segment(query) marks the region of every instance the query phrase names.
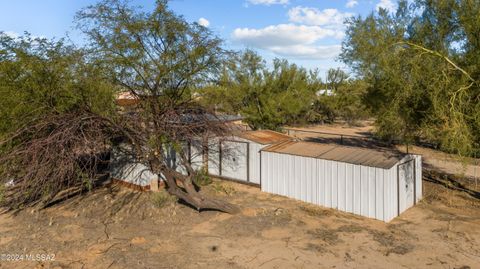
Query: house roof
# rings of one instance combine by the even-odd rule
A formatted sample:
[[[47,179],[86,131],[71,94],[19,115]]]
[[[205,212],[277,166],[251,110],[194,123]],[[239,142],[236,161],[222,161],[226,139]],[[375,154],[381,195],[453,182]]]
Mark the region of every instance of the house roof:
[[[245,131],[238,134],[237,136],[260,144],[272,144],[290,140],[293,138],[289,136],[288,135],[270,130],[258,130],[256,131]]]
[[[138,104],[139,100],[138,97],[135,96],[129,92],[120,92],[122,93],[118,93],[115,100],[116,104],[120,106],[132,106]]]
[[[300,141],[288,141],[269,146],[261,150],[263,151],[272,152],[322,159],[342,162],[365,166],[376,167],[386,169],[388,169],[392,167],[406,156],[406,154],[396,151],[377,148],[367,148],[355,147],[332,144],[328,144]]]

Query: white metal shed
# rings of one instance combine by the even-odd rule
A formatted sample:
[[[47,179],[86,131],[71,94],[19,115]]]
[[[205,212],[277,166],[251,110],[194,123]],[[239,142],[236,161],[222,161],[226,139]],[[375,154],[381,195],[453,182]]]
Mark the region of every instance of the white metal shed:
[[[258,130],[256,131],[246,131],[240,132],[231,137],[216,139],[214,143],[209,143],[208,158],[208,171],[211,175],[248,183],[260,185],[260,150],[267,146],[285,141],[292,140],[290,136],[270,130]],[[199,150],[191,150],[197,152]]]
[[[381,149],[362,148],[300,141],[288,141],[264,148],[261,152],[261,187],[262,191],[286,196],[307,202],[388,222],[418,202],[422,197],[422,161],[420,155],[407,154]]]
[[[148,166],[143,162],[137,159],[137,157],[132,154],[130,146],[123,143],[112,149],[110,158],[109,169],[112,179],[125,183],[134,187],[139,187],[140,189],[147,190],[150,188],[150,184],[152,180],[163,180],[163,175],[158,175],[152,172]],[[173,168],[178,172],[185,174],[186,173],[185,169],[181,164],[173,147],[168,147],[168,150],[163,153],[169,167]]]

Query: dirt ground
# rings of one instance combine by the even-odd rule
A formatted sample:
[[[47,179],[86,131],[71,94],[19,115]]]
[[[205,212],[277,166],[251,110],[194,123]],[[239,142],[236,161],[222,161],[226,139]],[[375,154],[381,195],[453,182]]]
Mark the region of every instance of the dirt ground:
[[[258,188],[225,181],[217,181],[201,190],[211,195],[228,200],[241,207],[241,214],[231,215],[212,211],[198,212],[186,206],[171,201],[160,207],[153,205],[155,194],[137,192],[117,186],[110,186],[41,211],[27,210],[16,215],[0,214],[0,254],[37,255],[55,255],[54,261],[7,261],[5,255],[0,262],[0,268],[220,268],[463,268],[480,268],[480,196],[475,198],[463,191],[453,190],[438,184],[424,182],[425,197],[418,205],[410,209],[388,224],[382,222],[308,204],[279,196],[262,193]],[[465,188],[472,187],[465,182]]]

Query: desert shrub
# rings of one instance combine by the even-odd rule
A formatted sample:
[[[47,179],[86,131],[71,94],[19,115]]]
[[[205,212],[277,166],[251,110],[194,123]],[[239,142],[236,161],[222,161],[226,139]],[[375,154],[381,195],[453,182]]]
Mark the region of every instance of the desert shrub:
[[[159,191],[161,192],[153,192],[151,195],[151,200],[154,206],[158,208],[162,208],[166,206],[175,202],[176,202],[177,198],[175,196],[171,195],[166,191],[164,190]]]
[[[212,188],[216,193],[225,194],[228,196],[230,196],[236,193],[236,189],[231,186],[227,185],[225,185],[219,182],[214,182],[216,183],[212,184]]]
[[[194,183],[199,186],[205,186],[209,185],[213,182],[210,176],[209,176],[206,168],[201,168],[193,178]]]
[[[0,204],[4,202],[3,201],[5,196],[5,186],[2,184],[0,184]]]

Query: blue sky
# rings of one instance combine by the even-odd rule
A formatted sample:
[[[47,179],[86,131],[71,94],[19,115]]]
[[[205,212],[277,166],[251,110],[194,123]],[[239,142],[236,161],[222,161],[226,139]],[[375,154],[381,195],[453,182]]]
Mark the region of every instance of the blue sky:
[[[198,22],[208,27],[225,40],[225,46],[232,49],[252,48],[256,50],[269,62],[275,57],[287,59],[309,69],[318,68],[323,72],[332,67],[343,67],[336,60],[344,33],[343,21],[346,17],[354,15],[366,15],[380,7],[391,9],[395,8],[396,0],[171,0],[170,5],[173,10],[182,15],[189,21]],[[73,19],[76,11],[97,1],[94,0],[0,0],[0,30],[13,34],[27,31],[36,36],[42,36],[50,38],[55,38],[63,37],[68,32],[71,39],[77,43],[82,43],[82,37],[73,27]],[[150,9],[154,6],[155,0],[132,0],[134,4]]]

